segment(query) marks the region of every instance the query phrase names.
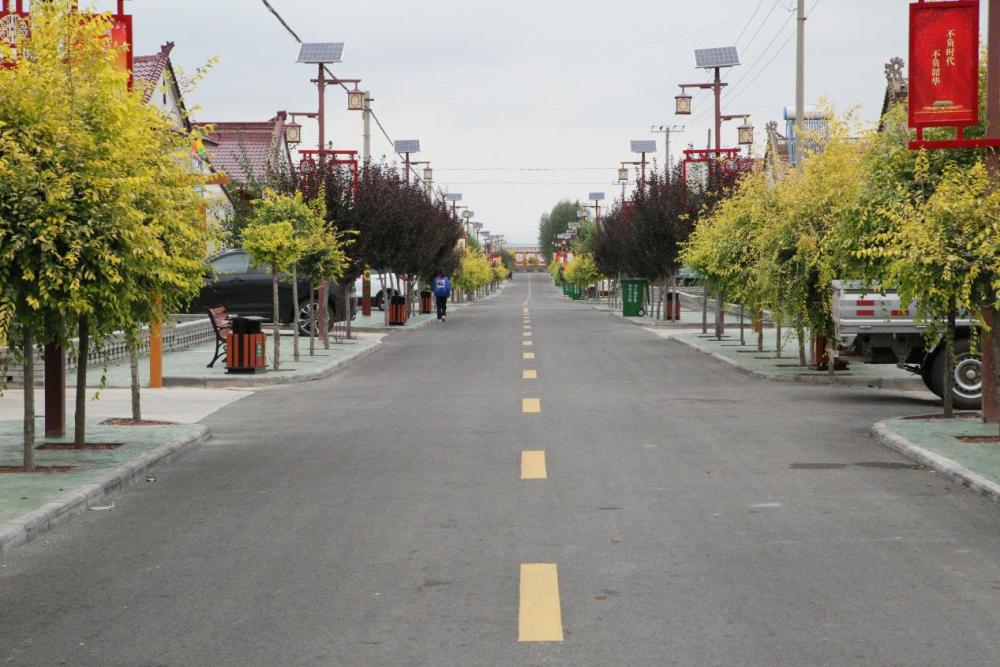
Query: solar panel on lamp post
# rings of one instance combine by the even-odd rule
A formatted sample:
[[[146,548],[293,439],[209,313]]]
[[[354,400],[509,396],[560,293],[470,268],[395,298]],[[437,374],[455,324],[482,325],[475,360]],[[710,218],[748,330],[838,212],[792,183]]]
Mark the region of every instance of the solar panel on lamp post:
[[[419,140],[414,140],[398,140],[394,141],[394,150],[396,153],[404,156],[405,166],[405,180],[408,185],[410,181],[410,157],[411,153],[416,153],[420,152],[420,145]]]
[[[646,160],[646,153],[656,153],[656,144],[655,140],[631,140],[631,152],[641,154],[641,159],[640,163],[641,167],[640,184],[639,182],[640,189],[644,189],[645,182]]]
[[[696,68],[714,70],[714,80],[710,83],[702,83],[684,84],[680,86],[682,94],[676,98],[678,114],[687,115],[691,113],[690,97],[686,95],[687,88],[694,88],[713,91],[715,100],[715,149],[717,155],[721,150],[721,125],[722,121],[721,104],[721,97],[722,89],[728,85],[721,81],[721,69],[740,65],[737,47],[726,47],[695,50]]]

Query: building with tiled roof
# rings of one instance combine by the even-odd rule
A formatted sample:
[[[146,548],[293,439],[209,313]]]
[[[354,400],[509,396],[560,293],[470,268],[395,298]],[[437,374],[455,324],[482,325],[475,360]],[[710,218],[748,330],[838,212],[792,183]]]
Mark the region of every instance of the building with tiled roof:
[[[207,134],[206,147],[213,165],[227,173],[235,183],[264,183],[273,174],[290,174],[292,170],[292,153],[286,138],[287,111],[278,111],[274,117],[267,121],[201,123],[212,131]]]
[[[192,126],[170,57],[175,45],[171,42],[166,42],[156,54],[133,56],[133,78],[135,89],[141,91],[144,101],[152,105],[164,114],[174,119],[177,127],[190,130]],[[229,216],[233,209],[232,201],[228,191],[221,183],[226,181],[225,174],[218,173],[224,170],[207,160],[203,160],[192,151],[192,170],[209,177],[209,184],[203,186],[205,198],[219,205],[212,215],[221,220]],[[204,142],[206,149],[210,152],[213,146],[207,138]]]

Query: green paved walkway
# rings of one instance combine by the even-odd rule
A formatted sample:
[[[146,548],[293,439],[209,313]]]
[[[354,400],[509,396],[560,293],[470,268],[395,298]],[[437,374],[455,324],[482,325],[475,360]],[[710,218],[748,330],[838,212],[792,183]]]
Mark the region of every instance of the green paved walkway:
[[[978,444],[963,442],[957,438],[961,436],[998,436],[998,428],[996,424],[985,424],[978,418],[959,419],[896,419],[885,422],[885,426],[892,432],[904,438],[914,445],[951,460],[963,467],[986,478],[995,483],[1000,484],[1000,447],[996,444]]]
[[[215,347],[214,343],[199,345],[181,350],[164,352],[163,371],[166,383],[172,378],[209,379],[228,380],[236,387],[242,382],[259,381],[263,378],[275,383],[294,380],[295,376],[321,371],[367,351],[380,342],[382,335],[360,333],[354,340],[335,343],[331,340],[330,349],[326,351],[318,341],[315,357],[309,355],[309,343],[307,338],[301,339],[300,362],[292,361],[291,336],[283,336],[281,348],[281,371],[270,370],[244,375],[226,373],[224,359],[219,360],[213,368],[206,368]],[[102,375],[106,374],[106,387],[130,387],[130,370],[127,362],[116,362],[105,369],[98,364],[88,372],[88,386],[95,387],[100,385]],[[149,370],[148,358],[140,361],[140,377],[143,386],[148,386]],[[270,366],[272,347],[269,339],[267,350],[268,360]],[[74,378],[67,377],[71,384]]]
[[[0,522],[9,521],[53,501],[61,495],[97,481],[122,465],[151,450],[176,438],[195,434],[201,428],[195,425],[140,426],[102,426],[100,418],[88,422],[88,443],[126,443],[117,449],[96,451],[36,451],[36,464],[40,466],[77,466],[74,470],[64,473],[0,473]],[[22,462],[22,422],[18,420],[0,421],[0,466],[20,466]],[[69,437],[53,439],[39,438],[38,444],[72,441],[72,428]],[[36,428],[38,434],[44,433],[44,420],[39,418]]]
[[[765,330],[765,341],[764,352],[756,352],[756,334],[748,330],[746,336],[747,346],[740,346],[738,328],[727,331],[729,337],[720,342],[699,333],[669,332],[669,337],[713,355],[719,356],[739,367],[754,374],[770,378],[823,382],[828,381],[829,373],[799,366],[797,341],[792,337],[786,339],[780,360],[775,358],[774,346],[775,330]],[[921,390],[925,388],[919,377],[892,364],[869,364],[858,361],[852,361],[848,370],[836,372],[835,379],[841,383]]]

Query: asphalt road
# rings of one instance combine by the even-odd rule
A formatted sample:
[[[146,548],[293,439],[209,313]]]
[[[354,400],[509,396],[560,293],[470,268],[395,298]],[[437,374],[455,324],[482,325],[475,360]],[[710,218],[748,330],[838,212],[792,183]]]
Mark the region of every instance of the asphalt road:
[[[345,666],[596,665],[994,665],[1000,663],[1000,513],[995,505],[926,470],[916,469],[866,436],[872,422],[891,416],[932,411],[932,405],[902,394],[760,382],[689,349],[566,300],[537,275],[520,278],[498,298],[452,314],[445,323],[390,338],[381,352],[330,380],[259,392],[208,418],[215,441],[157,473],[158,481],[125,492],[113,513],[90,513],[18,552],[0,571],[0,662],[18,665],[330,665]],[[518,641],[558,635],[563,641]]]

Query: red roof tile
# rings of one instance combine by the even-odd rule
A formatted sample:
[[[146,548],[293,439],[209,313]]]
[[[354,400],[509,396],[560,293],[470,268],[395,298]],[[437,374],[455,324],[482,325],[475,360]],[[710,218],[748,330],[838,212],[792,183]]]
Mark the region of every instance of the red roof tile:
[[[133,60],[133,75],[136,86],[143,86],[143,101],[148,103],[158,88],[169,60],[169,56],[174,47],[174,42],[168,42],[161,47],[160,52],[153,55],[135,56]]]
[[[213,127],[213,131],[206,136],[216,146],[206,145],[213,166],[226,172],[234,181],[245,182],[251,179],[263,180],[269,172],[286,159],[287,147],[284,141],[285,112],[279,112],[272,120],[261,122],[235,122],[201,123]]]

